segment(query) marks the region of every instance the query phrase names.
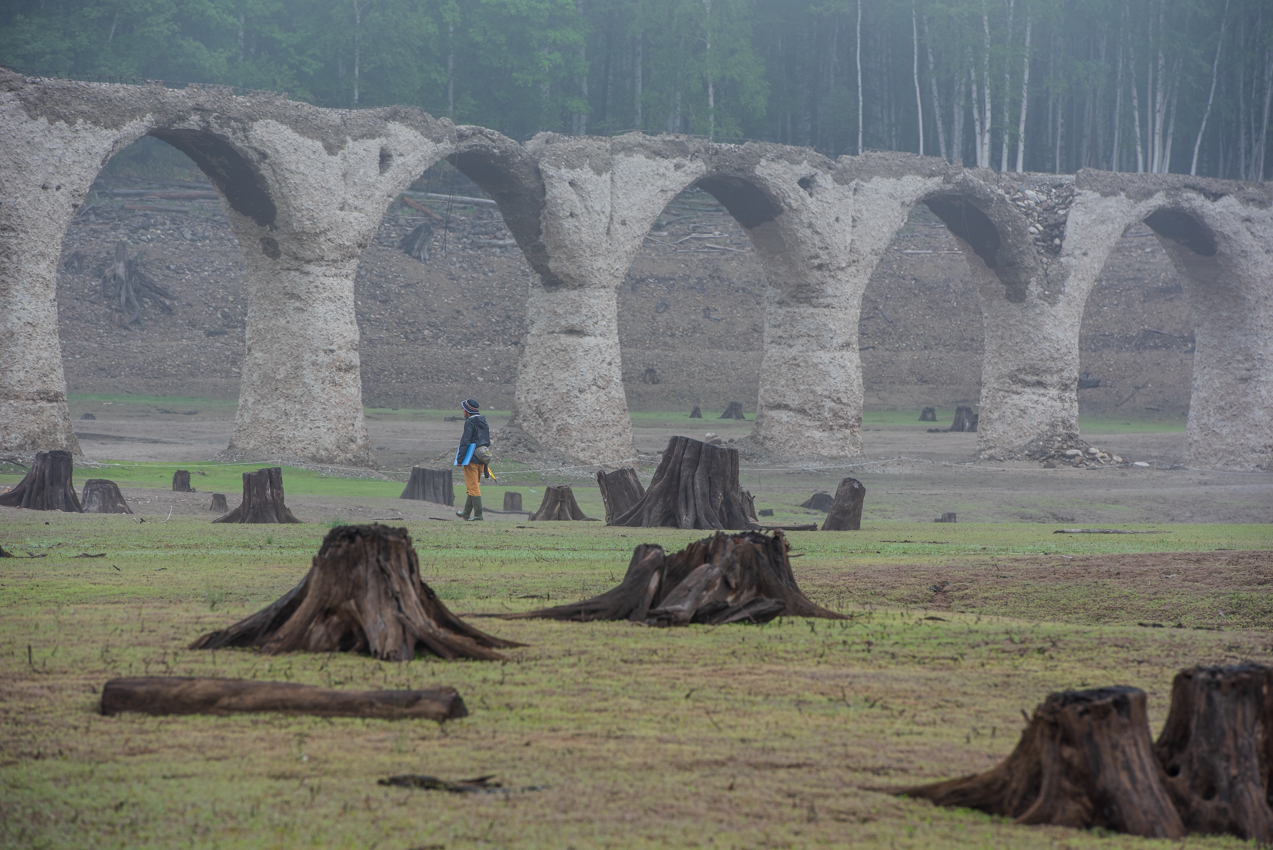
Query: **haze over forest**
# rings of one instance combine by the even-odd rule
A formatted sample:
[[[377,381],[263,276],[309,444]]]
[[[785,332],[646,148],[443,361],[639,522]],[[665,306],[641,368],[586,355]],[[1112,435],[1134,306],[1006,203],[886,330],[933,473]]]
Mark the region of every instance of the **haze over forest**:
[[[1083,167],[1125,171],[1176,172],[1258,181],[1273,169],[1268,130],[1273,89],[1273,8],[1264,0],[801,0],[13,0],[0,9],[0,62],[30,74],[211,83],[274,90],[326,107],[410,106],[524,139],[539,131],[601,135],[632,131],[693,133],[722,141],[753,139],[811,146],[833,156],[868,149],[914,151],[1001,170],[1070,172]]]

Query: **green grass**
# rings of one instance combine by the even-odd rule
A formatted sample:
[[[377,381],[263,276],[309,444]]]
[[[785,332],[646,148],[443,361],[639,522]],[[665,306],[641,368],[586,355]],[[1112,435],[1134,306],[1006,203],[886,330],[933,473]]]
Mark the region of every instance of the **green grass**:
[[[0,529],[0,545],[27,557],[0,560],[0,842],[6,847],[548,847],[785,846],[1149,848],[1168,845],[1115,835],[1016,827],[1000,819],[894,798],[887,789],[988,768],[1014,747],[1024,711],[1056,689],[1124,683],[1147,689],[1153,728],[1164,720],[1172,676],[1181,665],[1270,660],[1269,562],[1211,550],[1273,548],[1266,526],[1171,525],[1169,534],[1065,536],[1028,524],[870,523],[859,533],[791,533],[797,578],[811,598],[850,614],[844,622],[784,619],[768,625],[657,630],[620,623],[472,620],[479,628],[529,644],[496,663],[448,663],[424,657],[400,666],[341,654],[264,657],[252,651],[193,652],[185,648],[199,634],[234,622],[287,592],[305,572],[328,525],[226,526],[180,517],[138,525],[131,517],[8,512]],[[679,548],[702,532],[605,528],[591,523],[409,523],[425,579],[457,613],[518,610],[594,594],[615,585],[639,541]],[[253,715],[225,717],[99,717],[94,710],[102,683],[111,677],[148,674],[262,678],[346,688],[456,686],[472,715],[447,724]],[[458,778],[493,773],[523,794],[471,797],[385,788],[375,780],[402,771]],[[1171,570],[1206,579],[1182,589],[1164,584],[1161,570],[1111,566],[1109,558],[1125,553],[1185,553]],[[1222,631],[1140,628],[1138,620],[1206,625],[1216,603],[1231,611]],[[1241,841],[1191,837],[1189,846],[1237,848]],[[943,602],[927,587],[943,575],[955,590]]]

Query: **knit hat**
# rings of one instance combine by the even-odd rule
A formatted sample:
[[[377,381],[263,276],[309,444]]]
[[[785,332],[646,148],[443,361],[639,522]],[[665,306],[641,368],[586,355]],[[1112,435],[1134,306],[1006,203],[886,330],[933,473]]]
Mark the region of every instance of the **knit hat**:
[[[462,407],[463,411],[471,415],[479,414],[480,404],[475,400],[470,398],[462,402]]]

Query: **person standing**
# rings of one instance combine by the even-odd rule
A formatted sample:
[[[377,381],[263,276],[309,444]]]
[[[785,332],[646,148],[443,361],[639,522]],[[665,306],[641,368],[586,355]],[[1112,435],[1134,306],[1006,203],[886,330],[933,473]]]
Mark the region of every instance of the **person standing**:
[[[481,452],[477,450],[491,445],[488,424],[476,400],[470,398],[461,403],[465,422],[454,465],[463,467],[467,497],[463,510],[456,511],[456,515],[467,521],[483,521],[483,511],[480,487],[480,478],[489,457],[489,450]]]

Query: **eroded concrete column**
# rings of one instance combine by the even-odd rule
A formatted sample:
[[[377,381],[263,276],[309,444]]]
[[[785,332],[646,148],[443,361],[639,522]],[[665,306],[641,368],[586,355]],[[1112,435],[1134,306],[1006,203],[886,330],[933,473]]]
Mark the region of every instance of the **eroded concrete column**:
[[[537,162],[544,190],[538,237],[528,254],[538,275],[526,304],[529,327],[520,355],[512,425],[545,446],[596,465],[630,460],[635,453],[622,378],[617,319],[617,290],[652,224],[669,201],[702,172],[702,164],[680,142],[651,143],[638,136],[609,139],[566,137],[547,134],[535,137],[525,148]]]

